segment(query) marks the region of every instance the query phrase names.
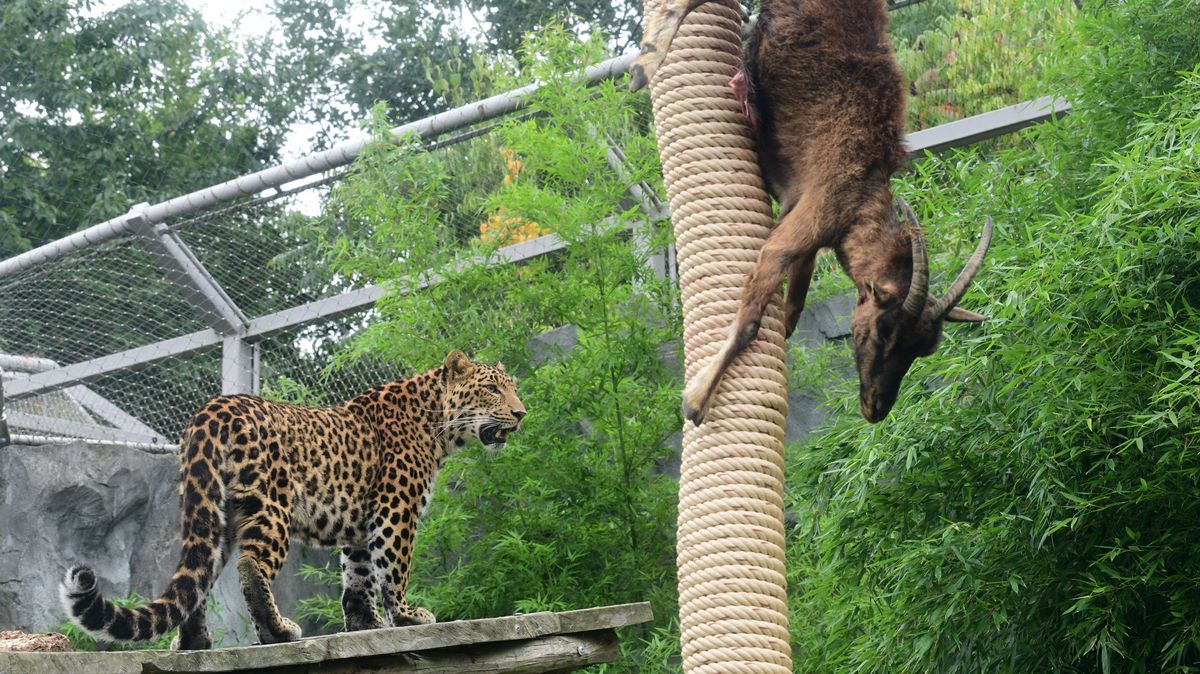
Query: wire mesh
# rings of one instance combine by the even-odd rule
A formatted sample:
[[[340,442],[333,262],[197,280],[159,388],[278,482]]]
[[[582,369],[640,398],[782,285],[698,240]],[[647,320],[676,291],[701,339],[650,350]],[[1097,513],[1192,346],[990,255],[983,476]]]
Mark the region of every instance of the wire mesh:
[[[55,260],[29,271],[0,279],[0,353],[46,358],[61,364],[73,363],[202,329],[207,325],[164,276],[144,246],[135,237],[105,243],[77,254]]]
[[[100,369],[92,373],[103,375],[101,361],[107,357],[111,368],[122,364],[117,354],[206,329],[205,319],[166,277],[142,241],[132,237],[105,243],[0,280],[0,354],[8,358],[5,370],[6,413],[13,436],[35,436],[49,439],[77,437],[144,444],[168,444],[178,431],[172,427],[184,412],[174,388],[199,386],[204,379],[187,362],[192,356],[182,355],[157,363],[152,348],[126,363],[134,368],[102,376],[63,381],[46,389],[22,391],[23,385],[62,366],[93,361]]]
[[[265,203],[260,202],[221,210],[217,213],[171,225],[206,269],[247,317],[256,317],[330,296],[342,289],[330,284],[330,277],[318,255],[311,251],[313,244],[301,238],[298,233],[311,218],[303,214],[303,209],[315,209],[320,188]]]
[[[131,369],[120,369],[89,381],[87,386],[122,410],[158,433],[161,444],[173,445],[179,436],[181,430],[205,400],[220,393],[221,377],[221,353],[214,347],[199,351],[165,358]]]
[[[400,377],[410,370],[403,364],[365,358],[335,365],[335,357],[350,337],[370,322],[372,299],[380,293],[365,277],[340,275],[329,265],[317,231],[355,239],[372,234],[331,204],[330,194],[351,169],[342,169],[288,190],[275,190],[167,222],[165,228],[144,229],[61,256],[0,279],[0,351],[9,425],[16,440],[47,442],[79,439],[170,451],[179,432],[197,408],[230,384],[228,337],[250,333],[251,362],[233,364],[254,369],[249,392],[304,404],[332,404],[344,401],[375,384]],[[448,243],[464,242],[487,233],[487,206],[481,197],[513,171],[500,147],[492,121],[424,145],[452,175],[472,177],[449,181],[458,208],[444,218]],[[221,330],[222,302],[245,322],[238,331]],[[170,257],[159,237],[175,237],[186,253]],[[206,292],[194,282],[196,273],[211,278],[219,293]],[[197,264],[188,277],[187,257]]]
[[[278,333],[260,343],[262,395],[271,399],[306,405],[323,405],[338,404],[354,397],[376,384],[408,376],[412,372],[402,364],[366,357],[335,363],[335,359],[347,336],[367,325],[370,319],[363,314]]]

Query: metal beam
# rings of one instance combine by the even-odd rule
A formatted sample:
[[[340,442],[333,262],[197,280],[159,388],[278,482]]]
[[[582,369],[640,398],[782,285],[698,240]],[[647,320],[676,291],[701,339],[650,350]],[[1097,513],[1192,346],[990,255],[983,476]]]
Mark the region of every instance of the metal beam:
[[[654,277],[661,279],[667,277],[669,273],[667,266],[668,258],[666,251],[655,252],[650,244],[652,223],[668,216],[668,211],[653,189],[646,182],[633,182],[627,159],[619,146],[608,135],[589,123],[588,132],[595,142],[604,144],[606,151],[606,162],[620,180],[626,184],[626,192],[647,216],[638,227],[633,228],[633,240],[638,253],[645,256],[647,266]]]
[[[59,418],[16,411],[8,413],[9,422],[12,427],[70,437],[114,441],[125,441],[143,443],[162,443],[164,439],[159,433],[148,434],[136,433],[128,431],[99,425],[67,420]]]
[[[9,432],[6,409],[5,409],[4,386],[4,371],[2,366],[0,366],[0,447],[10,444],[11,440]]]
[[[362,288],[250,320],[245,333],[245,337],[262,337],[310,324],[363,312],[373,307],[376,301],[388,292],[384,286],[371,285]],[[530,260],[565,248],[567,244],[555,234],[548,234],[526,241],[499,248],[491,259],[474,258],[456,265],[455,270],[473,264],[505,264]],[[428,273],[414,290],[420,290],[440,282],[441,275]]]
[[[81,384],[64,390],[71,400],[88,412],[117,428],[137,434],[154,436],[159,433],[96,392]],[[58,369],[61,365],[52,359],[32,356],[19,356],[8,354],[0,354],[0,386],[2,386],[6,368],[13,378],[12,372],[35,373]],[[0,389],[0,414],[3,410],[2,388]]]
[[[151,225],[313,176],[332,169],[350,164],[373,139],[357,139],[338,144],[328,150],[312,154],[150,206],[141,213]],[[528,105],[530,99],[543,85],[535,83],[394,128],[390,134],[397,139],[413,136],[426,139],[505,115]],[[139,214],[132,211],[25,253],[0,262],[0,279],[102,242],[129,234],[133,228],[133,219]],[[623,75],[639,52],[630,52],[579,71],[579,76],[589,84]]]
[[[202,319],[214,330],[225,335],[237,333],[246,325],[247,318],[216,280],[211,275],[177,233],[171,230],[164,224],[152,224],[143,216],[149,205],[140,203],[134,210],[138,213],[129,222],[141,235],[162,273],[178,288],[185,299],[197,309]]]
[[[126,412],[118,406],[89,388],[82,385],[66,388],[65,393],[86,410],[118,429],[135,434],[151,436],[157,436],[161,433]]]
[[[9,397],[15,399],[83,383],[118,370],[132,370],[157,361],[223,345],[227,338],[210,329],[200,331],[24,377],[13,379],[8,387]],[[244,332],[239,335],[243,340],[255,341],[279,332],[368,310],[387,291],[379,285],[363,288],[250,320]],[[533,259],[565,248],[567,244],[556,235],[551,234],[501,248],[489,259],[474,258],[460,263],[457,268],[471,264],[504,264]],[[252,391],[258,388],[253,375],[246,376],[244,354],[223,353],[223,383]],[[440,275],[429,274],[416,289],[423,289],[440,281]],[[234,374],[236,368],[241,374]]]
[[[129,369],[162,359],[221,345],[224,340],[212,328],[11,381],[8,392],[10,399],[80,383],[116,370]],[[909,151],[915,154],[968,144],[1007,133],[1066,114],[1071,106],[1060,98],[1043,97],[1038,99],[914,133],[907,138]],[[242,336],[260,338],[282,331],[367,310],[387,291],[378,285],[364,288],[250,320]],[[551,234],[500,249],[490,262],[494,264],[531,259],[566,247],[566,242]],[[432,274],[420,287],[427,287],[441,278]]]
[[[262,338],[279,332],[325,320],[331,320],[362,312],[371,308],[378,299],[386,294],[386,288],[378,285],[368,286],[251,319],[244,334],[248,338]]]
[[[1066,115],[1071,109],[1070,104],[1060,97],[1045,96],[1037,99],[1016,104],[978,115],[917,131],[907,136],[906,143],[910,155],[922,155],[925,151],[936,152],[971,144],[1016,131],[1030,126]]]
[[[146,365],[166,358],[183,355],[218,346],[224,339],[210,328],[200,331],[69,365],[52,370],[10,380],[6,387],[9,399],[16,399],[43,392],[83,383],[118,370],[135,370]]]
[[[0,370],[5,370],[21,372],[38,372],[57,368],[61,364],[51,359],[33,356],[27,356],[7,354],[0,354]]]
[[[141,443],[126,441],[117,441],[73,438],[51,435],[19,434],[13,433],[11,437],[11,444],[16,445],[35,446],[59,444],[61,445],[77,443],[81,443],[91,446],[116,446],[125,449],[136,449],[150,453],[163,454],[174,454],[178,452],[180,447],[176,444],[160,443]]]

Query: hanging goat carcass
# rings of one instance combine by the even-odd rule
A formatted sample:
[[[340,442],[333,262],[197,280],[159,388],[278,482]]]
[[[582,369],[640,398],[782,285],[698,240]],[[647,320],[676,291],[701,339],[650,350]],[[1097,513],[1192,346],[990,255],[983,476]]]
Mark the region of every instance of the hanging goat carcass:
[[[983,321],[983,316],[956,306],[981,266],[993,231],[987,218],[979,245],[944,297],[927,298],[929,273],[923,233],[907,203],[897,199],[904,218],[903,226],[893,205],[890,177],[907,162],[904,140],[905,99],[902,78],[886,35],[887,11],[883,0],[765,0],[747,46],[744,67],[730,82],[756,134],[759,163],[768,190],[780,203],[781,220],[766,242],[745,285],[742,302],[726,344],[684,391],[684,414],[696,424],[703,422],[721,379],[737,355],[755,339],[767,305],[786,273],[785,328],[789,337],[801,313],[819,249],[831,248],[860,293],[850,327],[860,383],[860,413],[872,424],[886,417],[896,400],[902,379],[916,358],[932,354],[939,344],[944,321]],[[665,55],[686,14],[707,0],[665,0],[649,18],[643,50],[631,70],[631,89],[645,87]]]

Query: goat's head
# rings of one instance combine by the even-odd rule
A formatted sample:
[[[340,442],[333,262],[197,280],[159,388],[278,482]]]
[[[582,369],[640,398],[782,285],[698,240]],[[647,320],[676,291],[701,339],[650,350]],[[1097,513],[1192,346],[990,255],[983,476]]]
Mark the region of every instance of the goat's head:
[[[987,218],[978,246],[945,295],[940,298],[928,298],[929,271],[923,234],[910,207],[902,199],[898,199],[908,225],[912,254],[912,272],[907,295],[899,298],[892,288],[868,281],[860,296],[851,323],[852,340],[860,384],[860,412],[869,423],[877,423],[886,417],[896,400],[902,380],[916,358],[931,355],[940,342],[944,322],[979,322],[986,317],[957,306],[981,266],[992,235],[992,220]]]

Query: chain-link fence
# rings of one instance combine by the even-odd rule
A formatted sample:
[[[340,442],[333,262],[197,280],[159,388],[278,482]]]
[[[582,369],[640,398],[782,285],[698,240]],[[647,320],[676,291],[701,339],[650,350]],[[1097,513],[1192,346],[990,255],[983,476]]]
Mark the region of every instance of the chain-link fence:
[[[343,340],[371,321],[371,308],[384,289],[343,278],[325,266],[319,245],[303,236],[307,226],[321,219],[331,189],[366,143],[355,141],[162,203],[135,207],[130,213],[0,263],[0,369],[6,400],[4,409],[12,441],[34,443],[80,438],[172,452],[177,433],[206,398],[219,393],[257,393],[314,404],[336,403],[401,374],[401,364],[364,360],[329,368]],[[424,151],[440,153],[445,164],[471,162],[473,182],[501,182],[507,160],[491,132],[497,119],[521,108],[533,85],[394,129],[397,138],[414,134],[424,140]],[[497,258],[518,261],[543,255],[562,246],[551,234],[503,248]],[[488,217],[482,211],[448,224],[461,239],[486,235]],[[623,73],[631,59],[628,55],[588,69],[583,75],[593,81]]]

